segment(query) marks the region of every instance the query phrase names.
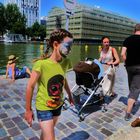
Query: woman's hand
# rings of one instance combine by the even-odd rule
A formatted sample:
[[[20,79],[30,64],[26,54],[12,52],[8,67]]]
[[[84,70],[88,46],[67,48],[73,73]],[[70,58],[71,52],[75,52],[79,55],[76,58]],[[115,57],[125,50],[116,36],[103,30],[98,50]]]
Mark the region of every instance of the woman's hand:
[[[113,62],[107,62],[107,65],[113,65]]]

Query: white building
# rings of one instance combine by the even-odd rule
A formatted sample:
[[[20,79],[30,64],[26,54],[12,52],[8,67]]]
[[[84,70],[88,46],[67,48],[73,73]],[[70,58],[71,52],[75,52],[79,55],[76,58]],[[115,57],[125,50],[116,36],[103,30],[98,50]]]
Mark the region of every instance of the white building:
[[[17,4],[17,5],[19,8],[20,12],[26,16],[27,21],[26,25],[29,27],[32,26],[37,20],[39,23],[40,15],[40,4],[41,6],[40,1],[42,0],[4,0],[4,4],[6,5],[10,3],[12,3]]]

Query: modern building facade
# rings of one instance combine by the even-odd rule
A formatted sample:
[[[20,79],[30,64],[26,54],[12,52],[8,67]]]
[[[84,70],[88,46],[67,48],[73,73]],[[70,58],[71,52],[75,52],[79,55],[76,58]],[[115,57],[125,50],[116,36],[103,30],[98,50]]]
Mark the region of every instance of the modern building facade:
[[[24,15],[25,15],[25,16],[27,20],[27,24],[25,24],[29,27],[32,26],[37,20],[39,23],[39,19],[40,15],[39,16],[40,10],[40,0],[4,0],[4,4],[6,5],[10,3],[10,4],[12,3],[17,4],[17,5],[19,8],[20,12]]]
[[[74,38],[77,43],[89,43],[93,44],[95,43],[99,43],[103,35],[104,36],[109,36],[112,42],[112,43],[120,45],[124,39],[128,36],[133,33],[134,27],[134,26],[137,22],[131,19],[112,12],[106,11],[99,8],[94,7],[90,7],[81,5],[77,5],[74,10],[74,14],[70,16],[69,25],[69,31],[73,34]],[[55,7],[50,11],[50,12],[48,16],[47,25],[47,39],[51,31],[58,27],[65,28],[66,20],[66,10]]]

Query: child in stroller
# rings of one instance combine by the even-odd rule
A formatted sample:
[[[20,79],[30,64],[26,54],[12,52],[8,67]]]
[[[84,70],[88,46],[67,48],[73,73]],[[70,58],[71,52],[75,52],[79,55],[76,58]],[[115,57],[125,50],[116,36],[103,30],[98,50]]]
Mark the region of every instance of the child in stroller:
[[[97,59],[91,60],[87,59],[86,61],[81,61],[74,66],[73,70],[75,71],[76,77],[76,85],[71,89],[75,92],[73,92],[72,91],[75,104],[75,107],[77,110],[78,115],[80,119],[80,121],[84,120],[85,116],[84,115],[84,110],[86,106],[92,105],[98,103],[103,105],[102,108],[103,111],[106,111],[105,105],[103,104],[105,95],[109,95],[111,82],[111,70],[113,70],[113,68],[111,65],[109,68],[105,73],[102,65]],[[75,88],[77,89],[75,90],[74,90]],[[77,87],[78,84],[78,89]]]

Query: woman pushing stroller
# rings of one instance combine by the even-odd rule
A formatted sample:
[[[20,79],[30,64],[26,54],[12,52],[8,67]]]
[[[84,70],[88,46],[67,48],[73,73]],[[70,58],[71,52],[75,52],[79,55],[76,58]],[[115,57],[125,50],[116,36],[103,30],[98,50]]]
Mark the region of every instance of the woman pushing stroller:
[[[102,36],[101,42],[102,44],[99,61],[103,64],[104,64],[103,67],[104,65],[104,70],[106,71],[110,65],[115,66],[119,64],[120,62],[120,60],[117,52],[116,49],[110,46],[110,41],[109,37],[104,36],[103,38]],[[110,91],[112,93],[111,96],[114,97],[115,95],[114,91],[113,90],[114,83],[115,77],[115,71],[113,71],[112,76],[112,83]]]
[[[94,60],[89,58],[84,61],[81,61],[76,64],[73,69],[75,71],[76,77],[76,85],[72,88],[74,101],[75,107],[76,108],[72,110],[77,113],[79,118],[80,118],[80,121],[84,120],[85,116],[84,114],[86,113],[85,111],[87,106],[94,105],[96,105],[96,103],[100,106],[101,106],[102,111],[106,111],[105,101],[104,97],[109,94],[109,96],[115,96],[114,92],[112,92],[112,89],[114,84],[115,72],[113,68],[111,68],[115,65],[119,64],[120,60],[119,59],[116,49],[109,46],[109,38],[107,37],[103,37],[102,40],[102,47],[100,56],[99,60],[95,59]],[[111,64],[112,66],[112,67],[110,66]]]

